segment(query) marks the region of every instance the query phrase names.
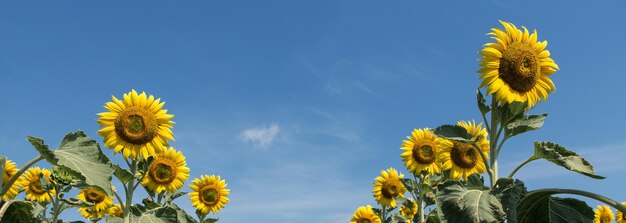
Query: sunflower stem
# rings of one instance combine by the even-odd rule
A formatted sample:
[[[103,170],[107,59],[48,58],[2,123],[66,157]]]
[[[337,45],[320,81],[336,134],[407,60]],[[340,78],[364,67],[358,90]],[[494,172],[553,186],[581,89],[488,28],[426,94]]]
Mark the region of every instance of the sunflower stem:
[[[496,130],[498,127],[498,121],[496,117],[496,113],[498,109],[498,104],[495,95],[492,94],[491,113],[490,117],[491,117],[490,129],[489,133],[490,139],[490,156],[491,160],[487,161],[484,156],[480,150],[479,151],[486,165],[488,162],[492,164],[485,167],[487,168],[490,179],[490,186],[492,187],[494,186],[498,176],[497,169],[497,155],[494,147],[497,145],[498,138],[496,133],[495,135]]]
[[[492,188],[494,184],[495,186],[494,180],[493,173],[491,169],[488,161],[486,158],[486,156],[480,148],[475,144],[477,143],[471,143],[471,144],[477,151],[480,155],[487,170],[487,172],[490,178],[491,186]]]
[[[136,188],[134,187],[135,181],[135,177],[133,177],[127,184],[125,187],[126,196],[126,200],[124,210],[123,208],[124,214],[124,218],[125,222],[129,223],[130,221],[130,206],[132,206],[133,193]],[[137,161],[133,159],[129,164],[130,171],[133,176],[136,176],[137,168]]]
[[[0,197],[2,197],[10,188],[15,182],[29,167],[33,165],[37,162],[44,159],[44,157],[40,154],[39,156],[30,161],[26,164],[14,175],[13,175],[7,183],[5,186],[4,184],[1,191],[0,189]]]
[[[419,195],[416,199],[416,205],[418,205],[419,210],[418,208],[420,218],[420,222],[424,223],[423,200],[423,196],[424,194],[422,189],[418,187]],[[418,185],[422,184],[423,178],[423,176],[420,172],[419,178]],[[416,180],[417,182],[417,179]]]
[[[515,173],[523,166],[530,162],[539,159],[534,156],[532,156],[530,157],[526,160],[521,163],[509,174],[507,178],[512,178]]]
[[[55,191],[57,192],[55,196],[53,196],[53,208],[52,212],[53,214],[51,222],[53,223],[57,221],[58,216],[60,213],[62,204],[59,205],[60,195],[61,193],[59,192],[63,189],[58,185],[55,185]]]

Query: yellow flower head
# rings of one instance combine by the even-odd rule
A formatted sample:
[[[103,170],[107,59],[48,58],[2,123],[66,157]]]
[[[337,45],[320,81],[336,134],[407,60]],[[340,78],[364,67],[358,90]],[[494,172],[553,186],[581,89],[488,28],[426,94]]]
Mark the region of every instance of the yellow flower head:
[[[123,217],[123,209],[121,205],[120,204],[116,204],[107,209],[107,213],[112,216],[119,217]]]
[[[482,81],[480,88],[487,86],[487,94],[493,94],[498,101],[502,103],[510,103],[514,101],[528,102],[528,108],[533,107],[538,102],[547,100],[548,94],[555,90],[555,86],[549,76],[559,69],[558,65],[550,57],[550,52],[545,49],[548,41],[538,42],[536,29],[531,35],[526,28],[522,26],[523,31],[519,29],[511,23],[500,21],[505,29],[492,28],[492,32],[489,33],[495,41],[484,45],[484,47],[480,53],[483,57],[480,60],[481,69],[477,72],[481,74]]]
[[[210,212],[217,213],[229,202],[228,196],[231,190],[225,188],[227,185],[225,181],[220,179],[220,176],[210,175],[204,175],[199,179],[194,179],[192,185],[189,187],[193,190],[189,194],[192,205],[203,214],[205,215]]]
[[[626,223],[626,214],[625,214],[622,212],[618,210],[617,212],[616,221],[619,223]],[[621,202],[622,206],[626,207],[626,202]]]
[[[105,210],[98,211],[90,207],[80,207],[79,209],[78,207],[78,212],[85,218],[91,220],[98,220],[104,218],[107,211]]]
[[[171,147],[160,154],[155,155],[154,159],[148,168],[147,175],[143,179],[141,184],[149,189],[149,190],[158,194],[165,190],[172,193],[183,187],[184,183],[189,177],[190,168],[187,168],[185,158],[181,151],[177,151]]]
[[[40,174],[42,175],[51,183],[50,179],[51,172],[46,169],[42,169],[38,167],[32,167],[27,170],[21,178],[19,183],[24,189],[26,195],[26,199],[31,201],[35,201],[43,203],[51,202],[51,196],[56,196],[56,191],[53,186],[47,191],[42,187],[40,179]]]
[[[474,173],[483,173],[486,171],[486,167],[481,156],[475,148],[471,144],[462,142],[446,140],[444,147],[443,145],[442,168],[445,169],[451,169],[450,174],[450,178],[455,179],[461,178],[466,179],[470,175]],[[490,149],[489,142],[487,139],[487,131],[482,127],[482,123],[476,125],[475,121],[469,122],[461,121],[456,124],[464,128],[465,128],[472,137],[473,140],[480,136],[481,138],[477,143],[478,147],[482,150],[483,154],[487,157]]]
[[[77,196],[78,199],[84,202],[89,202],[95,204],[88,208],[90,213],[98,213],[102,212],[106,213],[106,210],[114,204],[113,199],[106,194],[102,191],[96,188],[88,188],[84,189],[81,189]]]
[[[5,163],[5,166],[2,181],[2,186],[6,185],[9,181],[18,171],[17,165],[12,161],[7,159]],[[1,198],[2,200],[7,201],[12,199],[16,197],[16,196],[19,192],[19,184],[16,180],[11,186],[8,190]]]
[[[388,168],[390,169],[381,171],[381,176],[376,177],[374,183],[373,191],[373,195],[377,202],[382,205],[394,208],[396,207],[395,197],[404,197],[404,193],[406,192],[406,189],[400,180],[404,175],[400,173],[396,170],[392,168]]]
[[[417,176],[423,170],[427,170],[430,174],[441,173],[441,162],[439,156],[441,156],[441,148],[444,146],[445,140],[437,137],[427,129],[414,129],[411,135],[406,138],[409,140],[404,140],[401,149],[404,151],[401,156],[408,170]]]
[[[401,215],[407,217],[406,223],[411,223],[417,213],[418,209],[418,205],[417,204],[412,198],[408,198],[409,201],[413,204],[411,208],[410,208],[406,206],[402,206],[399,212],[400,212]]]
[[[382,222],[379,216],[376,215],[373,210],[371,205],[366,205],[368,206],[362,206],[358,208],[357,209],[354,214],[350,222],[351,223],[380,223]]]
[[[114,149],[114,153],[122,153],[125,158],[135,159],[139,156],[146,160],[149,156],[163,152],[164,146],[168,146],[167,140],[174,140],[172,129],[174,122],[170,120],[173,116],[163,109],[164,102],[160,102],[160,98],[155,100],[154,96],[147,96],[145,92],[138,94],[134,89],[130,92],[123,95],[123,100],[118,100],[114,95],[112,98],[113,102],[107,102],[104,107],[109,111],[97,114],[101,117],[97,121],[103,128],[97,132],[104,137],[105,146]]]
[[[596,207],[598,208],[594,210],[595,216],[593,223],[609,223],[612,221],[614,217],[613,213],[609,207],[605,205],[600,205]]]

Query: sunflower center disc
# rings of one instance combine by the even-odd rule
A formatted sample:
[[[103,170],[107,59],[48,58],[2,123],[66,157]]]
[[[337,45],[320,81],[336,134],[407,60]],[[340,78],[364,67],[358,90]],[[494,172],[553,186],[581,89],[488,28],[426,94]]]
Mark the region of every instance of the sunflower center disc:
[[[92,202],[96,204],[101,203],[105,198],[103,194],[95,189],[87,189],[89,190],[85,191],[85,199],[90,202]]]
[[[115,122],[115,130],[117,134],[121,138],[128,142],[135,144],[144,144],[150,142],[157,134],[157,122],[153,115],[148,113],[148,112],[145,108],[137,107],[130,107],[125,110]]]
[[[418,145],[414,146],[412,151],[412,155],[415,160],[416,161],[421,164],[430,164],[434,162],[436,158],[435,159],[435,154],[432,147],[429,145],[425,145],[417,146]]]
[[[532,48],[526,44],[520,43],[513,43],[512,45],[508,46],[500,60],[499,73],[502,80],[508,84],[513,89],[519,92],[528,92],[534,87],[537,82],[540,72],[540,68],[537,57]]]
[[[395,185],[391,184],[387,184],[385,185],[384,185],[381,191],[381,192],[383,196],[384,197],[388,199],[392,199],[392,198],[397,196],[399,193],[398,189],[400,189]]]
[[[204,202],[210,205],[213,205],[217,203],[220,197],[219,193],[218,192],[215,188],[207,188],[202,190],[201,191],[201,197]]]
[[[469,169],[473,168],[477,164],[478,156],[477,151],[473,147],[473,146],[467,143],[455,142],[450,154],[453,162],[458,166],[462,168]]]
[[[175,164],[168,160],[162,159],[154,160],[149,169],[149,176],[152,181],[158,184],[168,184],[172,182],[176,177],[177,172],[177,168]]]
[[[40,179],[37,179],[35,182],[31,183],[29,187],[31,191],[37,194],[43,194],[47,192],[42,188]]]
[[[370,223],[372,222],[368,219],[362,219],[358,222],[361,223]]]

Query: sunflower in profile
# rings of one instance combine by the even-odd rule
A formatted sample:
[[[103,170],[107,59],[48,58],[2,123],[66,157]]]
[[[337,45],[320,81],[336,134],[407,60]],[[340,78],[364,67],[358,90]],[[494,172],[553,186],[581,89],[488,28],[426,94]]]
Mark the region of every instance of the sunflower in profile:
[[[461,178],[466,179],[470,175],[474,173],[482,173],[486,171],[486,167],[481,156],[475,148],[471,144],[457,141],[446,140],[446,142],[442,150],[444,155],[442,157],[442,169],[451,169],[450,174],[450,178],[455,179]],[[476,140],[480,135],[481,139],[475,144],[480,148],[487,158],[490,147],[489,142],[487,139],[487,131],[482,127],[482,123],[476,125],[475,121],[469,122],[461,121],[456,124],[462,127],[472,136],[472,140]]]
[[[555,86],[549,76],[559,69],[558,65],[550,57],[550,52],[545,49],[548,41],[538,42],[536,29],[531,34],[525,27],[521,30],[511,23],[499,21],[504,26],[504,30],[493,28],[489,34],[495,42],[487,43],[479,53],[484,57],[480,59],[481,69],[477,72],[481,74],[482,81],[480,88],[487,86],[487,94],[493,94],[498,101],[502,103],[510,103],[514,101],[528,102],[528,108],[531,108],[538,102],[547,100],[548,94],[555,90]]]
[[[373,210],[371,205],[366,205],[368,206],[362,206],[358,208],[357,209],[354,214],[350,222],[351,223],[380,223],[382,222],[379,216],[375,214]]]
[[[614,216],[613,213],[609,207],[605,205],[599,205],[594,211],[595,215],[593,223],[609,223],[613,220]]]
[[[626,223],[626,214],[625,214],[622,212],[618,210],[617,211],[616,221],[619,223]],[[626,202],[621,202],[622,206],[626,207]]]
[[[437,137],[427,129],[414,129],[411,135],[406,138],[409,140],[404,140],[401,149],[404,151],[401,155],[402,159],[405,163],[405,165],[409,171],[418,176],[422,170],[427,170],[430,174],[441,173],[441,163],[438,157],[441,153],[441,148],[445,140]]]
[[[41,182],[40,175],[42,175],[50,182],[51,177],[51,172],[46,169],[42,169],[38,167],[32,167],[27,170],[22,176],[19,183],[24,190],[26,195],[26,199],[32,201],[36,201],[42,203],[46,203],[51,201],[51,196],[56,196],[56,190],[52,186],[48,191],[46,188],[42,188]]]
[[[107,210],[107,213],[112,216],[119,217],[123,217],[123,209],[121,205],[120,204],[116,204],[112,206]]]
[[[12,161],[7,159],[5,163],[5,164],[2,183],[3,186],[6,185],[9,181],[18,171],[17,165]],[[15,182],[11,185],[11,186],[1,198],[5,201],[8,201],[16,197],[16,196],[19,192],[19,183]]]
[[[147,96],[145,92],[138,94],[134,89],[130,92],[123,95],[123,100],[120,100],[113,96],[112,97],[113,102],[107,102],[104,107],[109,111],[97,114],[101,117],[97,121],[103,128],[97,132],[104,137],[105,146],[113,149],[115,154],[121,152],[125,158],[135,159],[139,156],[145,159],[152,155],[162,153],[164,146],[168,146],[167,140],[175,140],[171,129],[173,126],[174,122],[170,120],[174,115],[167,114],[167,110],[163,109],[164,102],[160,102],[160,98],[155,100],[154,95]]]
[[[193,190],[189,194],[192,205],[203,214],[206,215],[210,212],[217,213],[229,202],[228,196],[231,190],[225,188],[227,185],[225,181],[220,179],[220,176],[210,175],[204,175],[199,179],[194,179],[192,185],[189,187]]]
[[[160,154],[155,155],[153,160],[147,170],[147,176],[143,177],[141,184],[149,189],[149,190],[158,194],[165,190],[172,193],[183,187],[184,183],[189,177],[189,173],[190,169],[186,166],[185,156],[180,152],[171,147]]]
[[[396,202],[394,198],[399,197],[404,197],[404,193],[406,192],[406,189],[400,180],[404,175],[400,173],[396,170],[390,167],[389,169],[381,171],[381,176],[376,177],[374,182],[373,193],[374,197],[378,203],[384,206],[395,208],[396,206]]]
[[[107,211],[105,210],[98,211],[98,210],[88,207],[81,207],[77,209],[79,210],[78,211],[85,219],[92,220],[98,220],[104,218]]]
[[[399,212],[402,216],[404,216],[408,218],[405,222],[409,223],[413,222],[414,217],[417,213],[418,209],[418,205],[417,204],[412,198],[408,198],[409,201],[413,204],[411,208],[410,208],[406,206],[402,206]]]
[[[112,198],[102,191],[96,188],[87,188],[80,191],[77,196],[78,199],[84,202],[88,202],[93,203],[93,206],[89,207],[89,213],[95,213],[99,214],[101,213],[106,213],[107,209],[112,206],[114,202]]]

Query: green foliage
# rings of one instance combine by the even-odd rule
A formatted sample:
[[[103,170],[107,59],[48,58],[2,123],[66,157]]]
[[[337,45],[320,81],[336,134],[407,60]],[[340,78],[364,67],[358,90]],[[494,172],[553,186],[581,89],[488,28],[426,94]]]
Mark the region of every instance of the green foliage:
[[[0,223],[4,223],[27,222],[41,222],[34,217],[33,211],[35,211],[35,205],[33,202],[16,200],[5,202],[0,209]]]
[[[437,135],[438,137],[442,137],[448,139],[458,141],[471,143],[475,141],[473,139],[472,141],[472,136],[468,133],[466,129],[460,126],[454,125],[443,125],[438,127],[433,130],[433,134]]]
[[[504,178],[499,178],[490,192],[498,199],[502,205],[504,210],[507,215],[507,223],[517,223],[517,204],[521,198],[522,198],[526,195],[527,191],[522,181],[516,179]]]
[[[4,173],[6,160],[6,156],[5,158],[4,156],[0,155],[0,170],[2,170],[2,173]],[[3,183],[3,178],[4,174],[1,174],[0,175],[0,189],[4,186]]]
[[[116,164],[115,163],[112,167],[114,168],[114,174],[118,180],[124,184],[125,184],[131,181],[134,177],[128,170],[124,169],[118,165]]]
[[[476,174],[471,174],[465,182],[465,184],[464,186],[468,189],[486,190],[490,189],[484,185],[484,179],[480,174],[474,173]]]
[[[543,125],[544,121],[548,114],[542,114],[540,115],[523,115],[514,119],[508,123],[504,129],[505,131],[505,137],[509,137],[530,131],[539,129]]]
[[[467,189],[460,181],[448,181],[439,186],[436,196],[437,209],[439,214],[439,219],[444,219],[449,223],[482,222],[501,222],[505,220],[505,213],[500,202],[496,197],[489,193],[489,191],[473,189]]]
[[[478,107],[481,113],[484,114],[488,113],[491,109],[491,107],[487,105],[486,104],[486,100],[482,94],[480,90],[481,89],[477,89],[477,101]]]
[[[591,164],[586,160],[574,152],[566,149],[566,148],[555,143],[549,142],[534,142],[535,152],[533,156],[535,158],[545,159],[551,162],[563,167],[567,169],[587,176],[596,179],[603,179],[606,177],[596,175]]]
[[[537,222],[558,223],[592,222],[594,218],[594,212],[585,202],[571,198],[563,198],[553,197],[554,192],[542,192],[540,193],[530,193],[519,202],[517,208],[517,222],[522,223],[532,223]]]
[[[56,164],[57,161],[53,152],[48,147],[48,145],[44,144],[44,140],[42,139],[31,136],[27,136],[28,141],[29,141],[40,154],[47,161],[52,164]]]

